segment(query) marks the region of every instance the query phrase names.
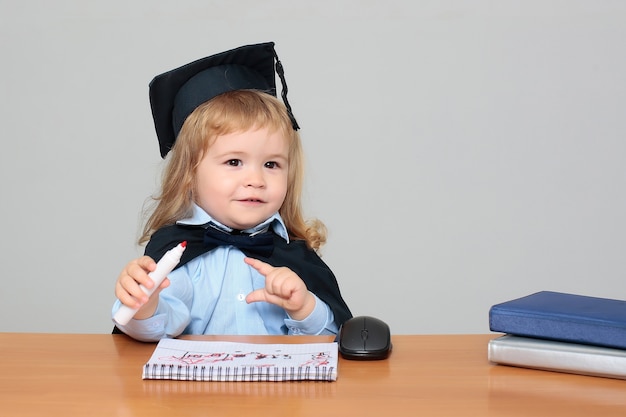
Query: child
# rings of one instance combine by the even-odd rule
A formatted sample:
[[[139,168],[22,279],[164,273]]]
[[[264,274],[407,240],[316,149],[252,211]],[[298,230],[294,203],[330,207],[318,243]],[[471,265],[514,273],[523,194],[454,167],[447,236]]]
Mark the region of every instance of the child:
[[[123,304],[139,309],[131,321],[116,328],[138,340],[149,341],[186,334],[336,334],[340,325],[353,315],[342,298],[335,276],[316,252],[325,241],[325,229],[320,221],[306,223],[302,216],[300,200],[302,185],[303,158],[297,124],[286,97],[287,90],[281,65],[272,42],[242,47],[199,60],[156,77],[150,85],[150,99],[162,157],[169,153],[160,195],[156,197],[157,205],[147,222],[140,243],[148,242],[144,256],[128,263],[119,276],[115,288],[116,299],[112,314]],[[188,242],[180,264],[149,298],[143,293],[139,284],[151,288],[153,283],[148,275],[162,255],[182,241]],[[276,98],[274,61],[283,85],[282,94],[284,105]]]

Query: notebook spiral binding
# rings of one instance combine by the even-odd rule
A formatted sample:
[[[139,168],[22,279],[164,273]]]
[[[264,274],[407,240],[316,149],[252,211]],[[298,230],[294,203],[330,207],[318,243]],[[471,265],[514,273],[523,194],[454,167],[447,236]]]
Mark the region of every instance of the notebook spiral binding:
[[[144,379],[194,381],[220,381],[263,382],[296,381],[301,380],[332,381],[335,368],[325,366],[313,367],[309,366],[303,367],[275,367],[253,366],[228,367],[224,366],[192,366],[167,364],[145,364]]]

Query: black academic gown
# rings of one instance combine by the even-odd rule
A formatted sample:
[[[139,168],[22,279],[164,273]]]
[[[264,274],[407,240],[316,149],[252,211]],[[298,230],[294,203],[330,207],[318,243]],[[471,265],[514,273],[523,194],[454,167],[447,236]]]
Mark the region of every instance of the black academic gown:
[[[336,278],[330,269],[313,250],[309,249],[303,240],[293,240],[288,243],[278,235],[274,235],[274,251],[269,257],[261,256],[243,251],[245,255],[262,261],[276,267],[288,267],[302,279],[309,290],[328,305],[333,312],[336,324],[340,326],[353,315],[342,297]],[[163,227],[154,233],[146,247],[145,254],[158,261],[165,253],[183,241],[188,242],[179,264],[176,268],[180,267],[195,258],[207,252],[208,249],[204,246],[204,228],[200,226],[182,225],[177,224]]]

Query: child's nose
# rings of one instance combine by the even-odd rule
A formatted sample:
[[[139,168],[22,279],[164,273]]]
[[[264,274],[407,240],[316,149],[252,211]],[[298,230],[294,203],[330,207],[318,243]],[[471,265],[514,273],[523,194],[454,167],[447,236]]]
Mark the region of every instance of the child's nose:
[[[265,186],[265,180],[262,169],[250,169],[250,170],[246,179],[246,186],[259,188]]]

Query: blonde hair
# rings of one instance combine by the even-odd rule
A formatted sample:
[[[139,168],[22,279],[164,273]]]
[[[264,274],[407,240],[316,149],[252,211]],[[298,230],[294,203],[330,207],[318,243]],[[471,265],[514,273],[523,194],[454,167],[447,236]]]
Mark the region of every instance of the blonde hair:
[[[154,232],[164,226],[173,224],[177,221],[191,215],[194,198],[195,177],[198,165],[204,154],[218,136],[264,127],[281,132],[289,143],[289,164],[287,193],[279,212],[285,223],[291,239],[305,240],[310,248],[317,250],[326,242],[326,229],[323,223],[316,218],[305,222],[302,211],[301,200],[304,171],[304,157],[299,133],[294,129],[284,104],[271,95],[253,90],[237,90],[222,94],[202,104],[189,115],[184,123],[173,147],[169,153],[162,177],[162,186],[159,194],[152,197],[155,206],[144,227],[138,244],[145,244]]]

